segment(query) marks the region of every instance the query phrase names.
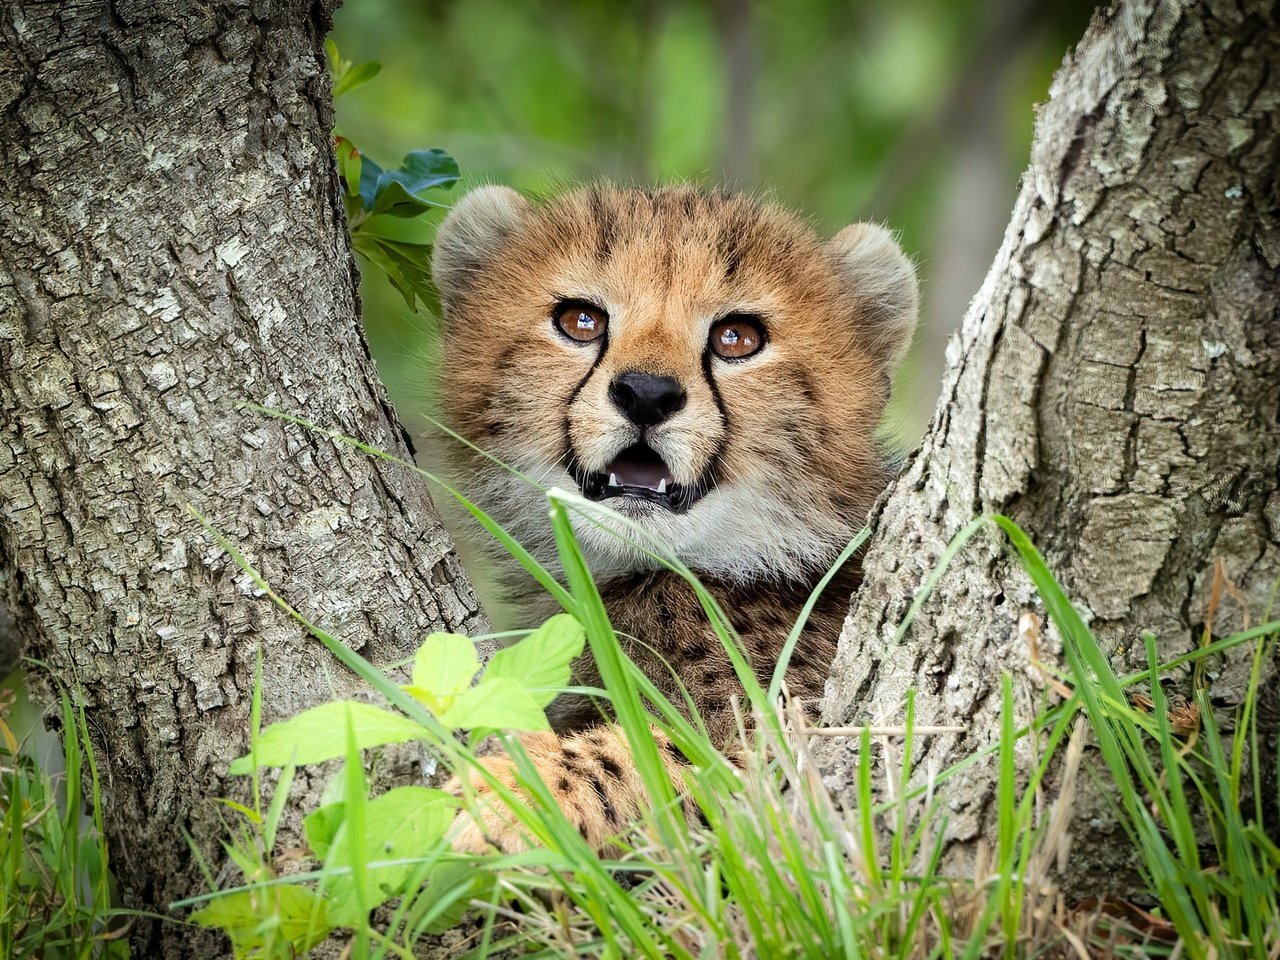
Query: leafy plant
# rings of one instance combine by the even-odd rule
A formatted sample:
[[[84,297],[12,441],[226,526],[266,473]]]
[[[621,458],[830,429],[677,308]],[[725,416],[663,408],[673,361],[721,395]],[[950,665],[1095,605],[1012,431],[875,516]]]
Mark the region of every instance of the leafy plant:
[[[381,70],[382,65],[374,60],[357,64],[341,57],[335,41],[330,38],[325,40],[325,47],[328,54],[333,87],[333,95],[335,99],[373,79]]]
[[[461,176],[457,162],[440,148],[412,150],[397,169],[385,169],[361,151],[349,138],[335,133],[335,148],[352,246],[364,260],[380,269],[412,310],[417,310],[419,301],[434,312],[439,307],[430,274],[431,250],[430,229],[417,222],[407,226],[403,223],[449,206],[431,197],[432,192],[449,190]],[[382,67],[376,61],[357,64],[342,59],[333,40],[326,40],[335,99],[373,79]]]
[[[196,922],[227,931],[239,956],[286,956],[309,949],[337,928],[349,928],[368,938],[368,911],[431,882],[432,889],[462,880],[469,890],[475,878],[459,873],[443,839],[458,809],[459,798],[438,789],[402,785],[370,798],[361,754],[364,750],[417,740],[447,755],[458,750],[452,734],[466,730],[472,746],[497,730],[548,730],[544,707],[568,684],[571,661],[583,652],[584,632],[573,618],[560,613],[515,644],[495,654],[482,673],[472,638],[440,632],[425,638],[414,659],[410,684],[395,685],[374,670],[370,675],[381,692],[396,691],[391,703],[410,712],[351,699],[322,704],[257,733],[261,677],[255,685],[254,733],[250,752],[232,763],[230,773],[255,775],[263,767],[282,768],[270,814],[264,819],[259,812],[235,805],[250,826],[265,824],[266,839],[260,843],[246,833],[230,849],[247,885],[220,894],[191,915]],[[346,773],[334,781],[342,790],[304,818],[305,839],[322,868],[294,878],[315,881],[316,887],[281,882],[269,864],[274,835],[295,765],[317,763],[343,757]],[[444,911],[449,924],[456,922],[456,912]]]

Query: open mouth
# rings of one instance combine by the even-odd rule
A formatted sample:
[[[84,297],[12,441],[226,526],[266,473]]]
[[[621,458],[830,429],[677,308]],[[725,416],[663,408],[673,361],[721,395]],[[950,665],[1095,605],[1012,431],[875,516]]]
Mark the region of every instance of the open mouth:
[[[623,450],[602,472],[585,472],[574,462],[569,470],[587,498],[596,501],[617,497],[640,499],[660,504],[675,512],[683,512],[701,497],[701,489],[676,483],[667,465],[658,454],[644,443],[637,443]]]

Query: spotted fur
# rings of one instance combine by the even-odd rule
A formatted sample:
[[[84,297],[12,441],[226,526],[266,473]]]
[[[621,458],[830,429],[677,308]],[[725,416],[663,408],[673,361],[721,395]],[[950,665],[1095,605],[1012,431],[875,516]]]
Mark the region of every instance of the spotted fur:
[[[889,234],[878,226],[855,223],[825,241],[791,212],[747,196],[711,193],[684,186],[644,190],[595,185],[536,202],[503,187],[481,187],[462,199],[438,231],[433,269],[444,307],[443,411],[450,428],[543,485],[577,490],[579,471],[598,472],[640,439],[660,455],[675,482],[702,495],[684,512],[641,498],[613,497],[605,503],[672,549],[704,580],[741,633],[756,672],[767,683],[785,638],[813,586],[859,527],[887,479],[886,463],[873,435],[888,399],[891,373],[910,343],[918,299],[913,268]],[[739,690],[728,662],[687,585],[607,528],[574,523],[618,633],[632,638],[630,653],[657,685],[679,700],[674,670],[722,746],[734,736],[729,696]],[[620,734],[594,707],[570,702],[553,708],[558,734],[528,738],[530,753],[567,813],[597,846],[624,827],[643,799]],[[455,475],[464,490],[549,566],[555,563],[544,498],[537,489],[474,451],[455,447]],[[793,694],[819,698],[857,568],[829,590],[796,649],[787,678]],[[682,409],[655,426],[636,426],[610,398],[609,384],[628,371],[674,378],[687,394]],[[710,325],[730,313],[761,317],[768,337],[760,353],[741,361],[725,360],[707,350]],[[576,344],[557,330],[552,315],[564,300],[585,301],[608,312],[607,333],[593,344]],[[547,611],[514,570],[505,585],[524,623]],[[462,846],[478,846],[486,836],[508,847],[519,842],[497,814],[459,839]],[[594,682],[594,665],[584,661],[576,670],[583,683]]]

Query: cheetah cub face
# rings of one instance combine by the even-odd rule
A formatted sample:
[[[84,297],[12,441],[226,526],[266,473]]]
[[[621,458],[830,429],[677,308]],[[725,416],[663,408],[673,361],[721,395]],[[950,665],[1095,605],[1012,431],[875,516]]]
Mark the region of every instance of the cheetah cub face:
[[[433,269],[445,312],[443,403],[448,424],[476,445],[548,486],[558,485],[605,503],[668,544],[696,571],[740,579],[808,576],[827,566],[861,524],[886,478],[873,433],[888,398],[890,374],[910,343],[918,296],[912,266],[886,230],[858,223],[824,241],[793,214],[747,197],[709,194],[686,186],[644,190],[592,185],[537,204],[506,188],[489,186],[472,191],[458,203],[437,232]],[[457,479],[467,492],[535,552],[550,550],[545,503],[537,490],[476,454],[462,452]],[[599,575],[647,567],[644,555],[603,529],[581,522],[576,529]]]

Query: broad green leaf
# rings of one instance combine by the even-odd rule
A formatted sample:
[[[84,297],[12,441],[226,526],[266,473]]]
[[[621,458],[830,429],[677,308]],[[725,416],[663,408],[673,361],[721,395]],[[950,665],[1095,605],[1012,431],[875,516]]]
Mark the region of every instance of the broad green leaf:
[[[413,191],[418,192],[430,188],[448,189],[456,183],[460,175],[459,167],[457,161],[445,151],[438,148],[411,151],[405,158],[400,169],[407,175],[415,178],[411,184]]]
[[[417,311],[417,300],[421,299],[431,310],[438,310],[438,296],[431,278],[430,267],[431,246],[397,242],[368,233],[362,227],[354,232],[352,239],[354,249],[383,271],[411,309]]]
[[[405,158],[399,170],[382,170],[376,181],[372,205],[366,201],[366,207],[371,213],[410,217],[416,216],[434,207],[442,207],[447,205],[424,199],[421,194],[430,189],[448,189],[459,179],[459,170],[456,160],[440,149],[411,151]]]
[[[377,238],[365,235],[363,231],[357,230],[352,236],[353,246],[355,250],[384,273],[393,287],[400,293],[411,310],[417,310],[417,302],[419,295],[417,284],[403,275],[400,262],[385,249]]]
[[[355,65],[343,70],[334,83],[332,96],[336,99],[346,93],[370,81],[380,72],[382,65],[376,61],[369,61]]]
[[[388,282],[401,296],[412,311],[417,312],[417,303],[418,297],[416,288],[410,283],[406,282],[404,278],[391,271],[388,275]]]
[[[425,259],[429,263],[431,245],[438,225],[430,218],[419,218],[409,219],[385,215],[367,217],[359,226],[360,231],[383,239],[424,248]]]
[[[426,857],[441,842],[453,819],[458,800],[444,791],[412,786],[395,788],[365,803],[364,849],[352,851],[345,829],[340,828],[329,849],[325,861],[329,869],[349,867],[357,856],[365,866],[363,896],[357,896],[353,877],[330,880],[328,901],[330,921],[336,925],[352,925],[360,919],[359,909],[369,910],[402,891],[401,887],[417,866],[413,863],[377,864],[381,862]]]
[[[383,248],[381,239],[371,234],[366,233],[363,229],[357,229],[352,236],[352,243],[355,250],[367,258],[386,273],[397,270],[397,266]]]
[[[550,729],[543,709],[530,693],[518,683],[505,677],[490,678],[486,676],[478,685],[470,688],[458,696],[450,707],[439,715],[440,722],[451,729],[471,729],[486,728],[529,731]]]
[[[524,639],[495,653],[486,667],[485,677],[486,683],[501,678],[511,680],[525,688],[540,707],[545,707],[554,699],[559,689],[569,685],[572,661],[582,654],[585,642],[585,633],[580,623],[569,614],[557,614]]]
[[[404,716],[365,703],[350,701],[336,701],[303,711],[289,720],[271,725],[263,732],[258,741],[256,759],[259,766],[275,766],[312,764],[342,756],[345,751],[343,733],[348,721],[348,712],[358,750],[386,744],[406,742],[421,737],[424,731],[418,724]],[[228,771],[233,774],[247,774],[252,770],[253,756],[248,754],[233,761]]]
[[[305,836],[309,849],[321,858],[325,857],[343,820],[346,804],[339,802],[322,806],[305,816],[303,824]]]
[[[429,692],[442,702],[454,697],[469,688],[480,666],[474,643],[470,638],[457,634],[440,632],[429,635],[419,648],[415,657],[412,679],[413,686]]]
[[[379,186],[371,213],[405,217],[418,216],[432,209],[447,209],[447,205],[425,199],[414,193],[397,179],[388,179]]]
[[[326,938],[330,929],[324,902],[314,890],[296,884],[282,884],[228,894],[211,900],[208,905],[192,914],[191,919],[203,926],[223,929],[231,938],[237,958],[249,955],[273,941],[292,944],[294,955],[301,955]]]
[[[416,286],[422,290],[424,298],[434,287],[430,272],[431,246],[402,242],[379,237],[375,240],[396,263],[398,270],[403,274],[412,278]]]
[[[369,212],[373,211],[374,202],[377,192],[380,178],[384,172],[381,166],[367,156],[362,156],[362,164],[359,182],[359,196],[364,209]]]
[[[320,807],[340,803],[345,799],[345,783],[343,777],[330,777],[322,790],[319,802]]]
[[[380,239],[380,243],[394,266],[388,274],[388,278],[406,300],[411,309],[417,311],[416,300],[421,299],[429,311],[439,315],[439,299],[430,271],[431,247]]]

